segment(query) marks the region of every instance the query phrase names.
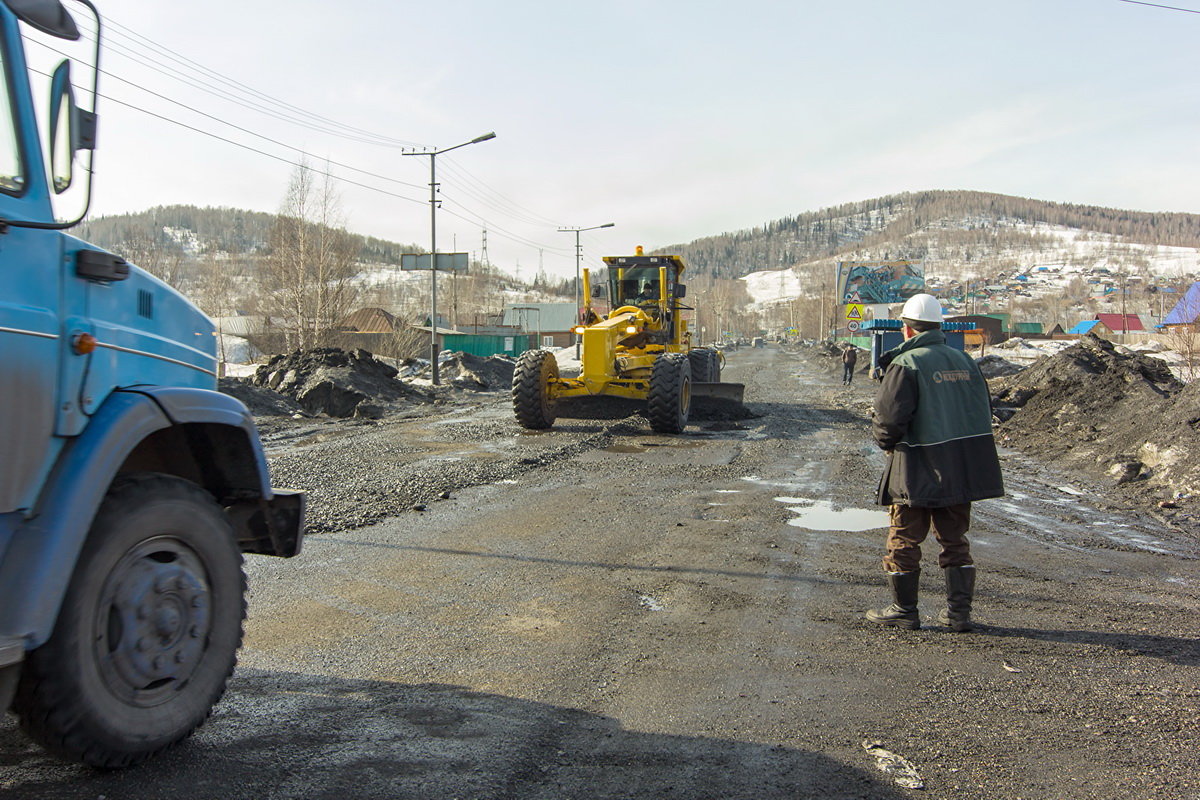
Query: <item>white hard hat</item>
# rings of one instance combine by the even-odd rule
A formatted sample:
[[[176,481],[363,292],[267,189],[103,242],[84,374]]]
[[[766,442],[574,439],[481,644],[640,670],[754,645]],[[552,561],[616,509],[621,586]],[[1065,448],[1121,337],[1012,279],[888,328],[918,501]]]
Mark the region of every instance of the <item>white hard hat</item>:
[[[901,311],[900,318],[919,321],[942,323],[943,319],[942,307],[937,299],[929,294],[924,293],[914,295],[906,301]]]

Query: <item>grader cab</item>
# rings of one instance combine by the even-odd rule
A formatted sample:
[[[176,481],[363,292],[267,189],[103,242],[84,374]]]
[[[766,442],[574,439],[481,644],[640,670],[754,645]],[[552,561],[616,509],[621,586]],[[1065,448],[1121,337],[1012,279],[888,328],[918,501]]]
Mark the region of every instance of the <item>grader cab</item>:
[[[654,431],[679,434],[687,425],[693,397],[712,397],[741,405],[744,386],[719,382],[724,357],[714,349],[692,346],[692,333],[683,315],[686,286],[679,280],[686,267],[681,257],[672,255],[644,255],[640,247],[636,255],[604,257],[608,270],[608,292],[612,310],[602,318],[591,306],[592,291],[589,270],[583,271],[585,305],[580,311],[580,323],[574,330],[581,340],[581,368],[578,377],[561,377],[554,354],[544,350],[529,350],[520,357],[513,376],[513,404],[518,424],[529,429],[550,429],[559,415],[569,416],[574,399],[604,397],[645,402],[646,415]]]

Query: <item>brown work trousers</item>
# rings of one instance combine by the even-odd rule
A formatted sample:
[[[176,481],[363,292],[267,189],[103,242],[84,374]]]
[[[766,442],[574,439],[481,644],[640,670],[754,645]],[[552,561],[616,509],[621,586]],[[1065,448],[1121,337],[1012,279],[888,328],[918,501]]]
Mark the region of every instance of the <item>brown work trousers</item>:
[[[910,572],[920,568],[921,551],[920,545],[926,538],[931,527],[942,549],[938,559],[939,566],[943,568],[969,565],[973,563],[966,534],[969,527],[971,503],[939,508],[925,508],[896,504],[890,505],[890,522],[886,554],[883,560],[884,569],[890,573]]]

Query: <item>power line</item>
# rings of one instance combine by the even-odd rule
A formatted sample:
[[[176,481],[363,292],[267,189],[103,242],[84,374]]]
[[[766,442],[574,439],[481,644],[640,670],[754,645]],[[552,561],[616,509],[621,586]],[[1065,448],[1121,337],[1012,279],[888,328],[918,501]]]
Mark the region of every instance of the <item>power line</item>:
[[[191,71],[202,73],[199,78],[183,73],[176,69],[149,63],[129,48],[118,44],[116,49],[120,55],[153,71],[219,98],[268,116],[312,130],[363,143],[387,147],[413,144],[406,141],[383,136],[310,112],[241,83],[172,50],[114,20],[109,19],[111,26],[119,29],[118,36],[132,42],[134,46],[170,60]],[[451,175],[474,186],[462,186],[462,192],[493,210],[519,222],[532,225],[558,225],[555,221],[521,206],[477,178],[464,168],[449,165]],[[258,138],[309,155],[303,151],[150,90],[107,71],[101,72],[159,98]],[[266,108],[257,103],[249,104],[208,80],[208,76],[244,95],[248,95],[321,122],[317,124]],[[330,162],[342,168],[374,176],[386,181],[413,188],[422,188],[416,185],[336,162]],[[349,134],[331,130],[329,126],[353,132]]]
[[[198,78],[170,67],[160,67],[146,61],[138,53],[118,43],[116,47],[119,55],[152,71],[248,109],[312,130],[368,144],[389,147],[412,143],[381,136],[304,110],[239,83],[184,57],[111,20],[113,25],[150,44],[168,59],[211,75],[224,84],[231,85],[239,92],[256,96],[272,104],[345,130],[353,131],[354,135],[339,133],[323,124],[316,124],[246,102],[208,81],[203,75]],[[380,194],[423,205],[427,202],[395,193],[265,151],[108,95],[97,94],[103,99],[174,125],[262,156]],[[519,222],[533,225],[556,224],[551,220],[526,209],[490,187],[461,167],[451,168],[451,173],[464,182],[463,193]],[[103,74],[152,96],[246,134],[310,157],[309,153],[149,89],[107,70],[98,70]],[[464,212],[476,218],[477,222],[450,209],[445,213],[470,223],[484,225],[501,237],[522,245],[548,250],[560,256],[568,255],[567,251],[526,237],[496,225],[464,204],[451,198],[444,198],[458,206]],[[392,183],[413,188],[423,188],[419,185],[380,175],[374,172],[326,159],[326,163]],[[34,38],[29,38],[47,49],[65,57],[69,55]],[[500,200],[493,199],[484,193],[490,193]],[[135,40],[135,46],[146,48]]]
[[[1189,9],[1147,2],[1143,2],[1142,0],[1119,0],[1119,2],[1134,4],[1184,12],[1200,14],[1200,10]]]
[[[330,172],[312,167],[301,162],[293,161],[218,135],[112,97],[100,95],[106,100],[161,120],[274,160],[359,187],[392,197],[423,205],[429,201],[412,198],[343,177]]]
[[[234,96],[224,90],[170,67],[161,67],[145,60],[138,54],[133,53],[122,46],[109,42],[110,51],[150,70],[205,93],[271,118],[290,123],[309,130],[361,143],[389,147],[396,147],[400,145],[361,136],[341,133],[326,126],[319,125]],[[113,73],[102,70],[103,73],[116,77]],[[55,49],[39,42],[50,49]]]
[[[299,148],[215,116],[155,91],[148,89],[101,68],[100,73],[123,83],[147,94],[244,133],[312,158],[318,157]],[[420,185],[380,175],[375,172],[328,159],[322,159],[329,163],[344,169],[374,177],[387,182],[418,189],[425,188]],[[143,111],[144,109],[98,92],[98,97]],[[66,54],[41,42],[37,43],[61,55]],[[81,91],[90,91],[90,87],[84,88],[74,87]]]
[[[181,65],[197,70],[242,93],[321,122],[361,135],[367,136],[393,146],[421,146],[417,143],[387,136],[345,124],[279,99],[236,80],[228,77],[153,40],[106,16],[108,24],[139,46],[153,51]]]

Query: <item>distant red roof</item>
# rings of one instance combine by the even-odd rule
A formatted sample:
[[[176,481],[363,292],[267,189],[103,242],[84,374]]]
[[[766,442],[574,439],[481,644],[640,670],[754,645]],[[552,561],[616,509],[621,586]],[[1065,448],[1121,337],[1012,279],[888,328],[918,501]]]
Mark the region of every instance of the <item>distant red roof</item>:
[[[1115,333],[1132,332],[1146,332],[1139,316],[1135,314],[1115,314],[1111,313],[1107,314],[1102,313],[1097,315],[1096,319],[1102,322],[1111,330]]]

